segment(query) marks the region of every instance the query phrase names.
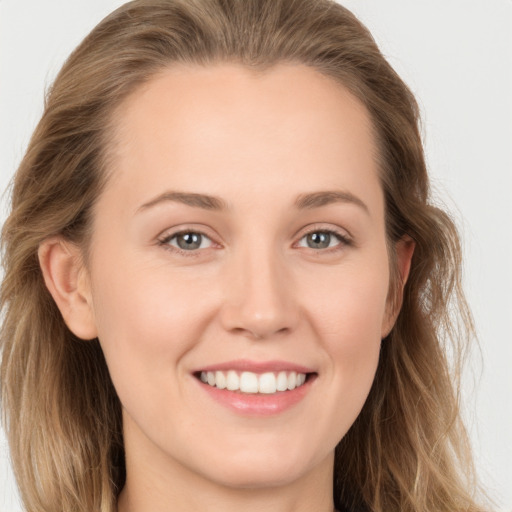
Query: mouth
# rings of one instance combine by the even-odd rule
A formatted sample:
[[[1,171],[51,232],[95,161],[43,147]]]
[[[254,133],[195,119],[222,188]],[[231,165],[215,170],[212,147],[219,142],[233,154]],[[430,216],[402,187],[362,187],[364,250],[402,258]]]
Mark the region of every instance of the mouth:
[[[309,395],[319,374],[311,367],[301,365],[286,361],[267,361],[234,360],[199,368],[192,372],[194,379],[203,391],[205,396],[239,415],[251,417],[272,416],[296,407]]]
[[[277,372],[268,372],[260,373],[248,371],[238,371],[234,369],[229,370],[201,371],[195,372],[193,375],[203,383],[213,388],[246,394],[253,394],[272,395],[294,390],[303,386],[308,382],[314,379],[317,374],[314,372],[306,372],[288,371],[284,370]]]
[[[233,360],[196,369],[192,373],[196,381],[207,397],[239,415],[251,417],[272,416],[283,412],[294,407],[305,399],[312,389],[318,374],[313,368],[284,361],[269,361]]]

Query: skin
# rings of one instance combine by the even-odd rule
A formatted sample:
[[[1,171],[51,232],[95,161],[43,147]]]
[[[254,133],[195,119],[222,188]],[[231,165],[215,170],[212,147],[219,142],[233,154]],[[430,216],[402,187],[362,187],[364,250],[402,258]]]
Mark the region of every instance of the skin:
[[[332,511],[333,450],[358,416],[374,380],[381,340],[391,329],[398,312],[389,310],[388,295],[390,274],[384,220],[384,204],[370,119],[363,105],[339,84],[302,65],[280,65],[260,75],[236,65],[222,64],[208,67],[182,66],[165,71],[127,99],[115,118],[112,175],[96,206],[89,262],[86,267],[77,248],[58,238],[47,241],[39,252],[45,280],[71,330],[84,339],[99,337],[122,406],[128,480],[118,503],[121,512],[202,510],[207,505],[209,511]],[[264,417],[240,415],[215,402],[200,387],[192,371],[205,366],[241,358],[256,361],[283,360],[313,368],[317,375],[304,399],[280,414]],[[214,210],[160,197],[166,192],[215,195],[225,208]],[[205,234],[201,248],[179,252],[175,233],[183,230]],[[296,202],[305,195],[327,191],[343,192],[335,201],[298,209]],[[412,243],[401,241],[396,246],[400,275],[406,280],[413,249]],[[311,246],[310,233],[332,232],[328,249]]]

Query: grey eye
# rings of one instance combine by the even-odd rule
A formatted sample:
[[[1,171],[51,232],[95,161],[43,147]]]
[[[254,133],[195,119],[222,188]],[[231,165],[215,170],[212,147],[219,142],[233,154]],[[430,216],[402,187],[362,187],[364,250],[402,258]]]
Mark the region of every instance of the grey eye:
[[[339,236],[332,232],[326,231],[317,231],[306,234],[301,240],[299,244],[301,247],[305,247],[315,249],[324,249],[338,245],[341,241]]]
[[[207,236],[200,233],[194,232],[182,232],[184,233],[179,233],[171,237],[168,241],[169,245],[174,246],[182,250],[191,251],[205,248],[211,246],[211,240]]]

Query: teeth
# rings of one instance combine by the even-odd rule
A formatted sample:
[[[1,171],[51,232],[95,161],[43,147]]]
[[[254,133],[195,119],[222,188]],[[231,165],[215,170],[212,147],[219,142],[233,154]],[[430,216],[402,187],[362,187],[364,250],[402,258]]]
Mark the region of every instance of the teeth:
[[[233,372],[232,370],[227,372],[226,382],[226,386],[228,390],[234,391],[239,389],[240,381],[238,374],[234,371]]]
[[[201,372],[200,377],[201,381],[211,386],[232,391],[239,391],[242,393],[254,393],[271,394],[288,390],[292,390],[304,384],[306,380],[306,374],[301,373],[281,371],[276,374],[272,372],[260,374],[245,371],[239,374],[234,369],[229,371]]]
[[[260,375],[258,385],[258,391],[261,393],[271,394],[277,392],[276,376],[272,373],[265,373]]]
[[[286,391],[288,388],[288,378],[286,372],[283,371],[278,374],[277,381],[277,391]]]
[[[210,385],[215,385],[220,389],[225,389],[227,385],[227,381],[226,377],[223,372],[219,371],[215,372],[215,383]]]
[[[291,372],[288,376],[288,390],[292,390],[296,387],[297,383],[297,375],[295,372]]]
[[[258,380],[258,376],[251,372],[243,372],[240,377],[240,391],[244,393],[257,393],[259,390]]]

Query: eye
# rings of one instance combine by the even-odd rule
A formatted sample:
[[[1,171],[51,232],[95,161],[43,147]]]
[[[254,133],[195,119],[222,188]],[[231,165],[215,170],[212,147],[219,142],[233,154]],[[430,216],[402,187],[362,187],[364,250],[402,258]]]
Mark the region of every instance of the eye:
[[[349,245],[350,241],[344,236],[333,231],[325,230],[316,230],[308,233],[301,238],[298,244],[299,247],[306,247],[306,248],[322,250],[344,245]]]
[[[184,231],[165,237],[160,243],[163,245],[168,245],[183,251],[195,251],[195,250],[208,248],[212,246],[212,240],[203,233],[191,231]]]

